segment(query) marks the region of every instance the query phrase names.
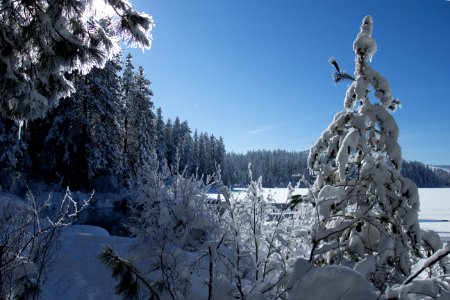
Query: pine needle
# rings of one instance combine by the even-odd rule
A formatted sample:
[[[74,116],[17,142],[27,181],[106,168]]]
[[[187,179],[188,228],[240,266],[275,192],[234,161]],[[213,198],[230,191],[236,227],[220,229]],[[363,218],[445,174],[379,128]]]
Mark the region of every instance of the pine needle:
[[[115,253],[111,246],[106,246],[99,255],[99,260],[111,269],[113,278],[120,279],[115,289],[116,294],[120,295],[126,299],[138,299],[140,286],[140,283],[146,286],[151,294],[151,299],[160,299],[152,287],[152,286],[138,270],[132,265],[131,261],[122,258]]]
[[[329,63],[333,66],[335,70],[332,75],[335,83],[338,83],[342,81],[355,81],[355,78],[351,75],[345,72],[342,72],[337,62],[334,58],[330,58]]]

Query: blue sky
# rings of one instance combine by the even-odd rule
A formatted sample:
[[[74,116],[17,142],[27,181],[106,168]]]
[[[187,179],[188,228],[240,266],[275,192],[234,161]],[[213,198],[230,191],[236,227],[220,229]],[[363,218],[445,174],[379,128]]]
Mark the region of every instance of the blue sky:
[[[400,129],[400,142],[404,159],[436,164],[450,164],[450,2],[442,0],[369,0],[363,1],[327,0],[135,0],[131,3],[138,10],[148,12],[155,20],[152,49],[147,51],[131,50],[135,66],[142,65],[152,83],[154,105],[162,108],[165,117],[187,119],[192,128],[223,136],[228,151],[243,152],[254,149],[306,150],[310,148],[338,111],[342,110],[346,84],[334,84],[331,77],[332,69],[328,62],[329,57],[335,57],[343,68],[352,74],[354,56],[352,45],[364,15],[371,14],[374,21],[374,37],[379,45],[371,65],[389,80],[395,97],[401,99],[403,107],[394,114]]]

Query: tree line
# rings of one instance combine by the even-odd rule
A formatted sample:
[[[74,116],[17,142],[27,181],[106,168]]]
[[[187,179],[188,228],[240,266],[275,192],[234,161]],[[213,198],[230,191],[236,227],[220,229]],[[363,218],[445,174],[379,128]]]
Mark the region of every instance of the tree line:
[[[257,150],[244,153],[240,153],[228,152],[225,157],[225,165],[222,171],[222,175],[224,182],[229,185],[244,186],[249,183],[247,167],[251,163],[251,169],[254,176],[262,176],[263,187],[286,187],[289,183],[293,184],[299,180],[300,176],[308,182],[314,182],[314,176],[310,173],[307,162],[309,151],[264,150]],[[424,188],[450,187],[450,172],[442,168],[432,166],[416,161],[403,161],[401,172],[402,176],[409,178],[415,182],[419,188]]]

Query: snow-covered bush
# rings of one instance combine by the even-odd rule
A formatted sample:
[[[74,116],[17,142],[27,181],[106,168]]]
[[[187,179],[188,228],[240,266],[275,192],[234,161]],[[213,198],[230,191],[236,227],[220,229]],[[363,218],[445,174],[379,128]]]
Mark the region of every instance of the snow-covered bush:
[[[242,299],[256,297],[266,297],[274,299],[280,297],[284,294],[284,288],[296,258],[307,254],[306,232],[302,229],[304,225],[304,220],[298,217],[298,213],[294,212],[288,213],[271,201],[271,196],[264,197],[262,187],[262,177],[254,181],[249,165],[249,174],[250,184],[243,195],[238,195],[222,185],[219,190],[225,202],[221,202],[219,236],[223,247],[217,247],[212,259],[217,271],[215,275],[216,279],[225,278],[231,279],[231,284],[228,288],[228,296]],[[220,292],[224,293],[223,287]]]
[[[54,200],[51,195],[43,202],[38,200],[30,191],[27,195],[27,201],[9,194],[0,195],[0,299],[27,299],[38,295],[46,269],[55,256],[60,232],[63,227],[70,225],[87,202],[81,204],[74,202],[68,190],[60,201]]]
[[[134,274],[143,274],[147,283],[156,289],[153,292],[137,281],[139,296],[155,293],[163,299],[182,299],[187,295],[196,295],[199,289],[191,288],[192,282],[196,281],[195,273],[201,272],[196,262],[208,247],[206,242],[216,227],[217,221],[217,215],[208,206],[208,192],[210,185],[204,183],[204,179],[193,176],[187,176],[185,172],[178,172],[177,168],[170,172],[165,166],[159,173],[156,168],[148,170],[147,176],[138,176],[139,181],[136,187],[136,192],[129,204],[133,214],[130,220],[130,230],[135,237],[135,242],[130,254]],[[110,250],[106,249],[101,256],[108,258],[106,262],[121,262],[113,255],[105,255]],[[118,287],[126,283],[119,281]],[[208,177],[205,182],[212,182]],[[130,289],[136,287],[129,284]],[[113,268],[113,264],[107,263]],[[124,292],[128,292],[125,288]]]
[[[369,63],[378,48],[372,36],[372,18],[368,16],[363,19],[360,31],[353,45],[355,53],[355,70],[354,77],[340,72],[336,61],[331,61],[336,68],[335,78],[353,80],[346,93],[344,104],[345,110],[337,113],[332,122],[311,149],[308,160],[309,167],[317,177],[308,198],[315,205],[316,221],[311,230],[312,250],[310,260],[317,266],[333,264],[347,266],[361,273],[380,290],[389,285],[402,282],[411,274],[411,267],[420,257],[421,233],[418,223],[419,197],[416,184],[400,174],[402,160],[400,147],[397,142],[399,131],[391,112],[399,105],[399,101],[393,98],[391,89],[386,79],[379,73],[372,69]],[[372,103],[369,96],[371,89],[379,103]]]

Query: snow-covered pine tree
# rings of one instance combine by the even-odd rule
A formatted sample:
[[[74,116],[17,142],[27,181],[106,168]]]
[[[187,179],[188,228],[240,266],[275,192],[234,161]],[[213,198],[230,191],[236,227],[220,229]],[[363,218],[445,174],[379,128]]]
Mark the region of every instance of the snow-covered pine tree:
[[[226,150],[225,145],[223,138],[223,137],[220,136],[218,140],[217,139],[216,152],[215,159],[216,157],[216,163],[221,166],[223,166],[225,161]]]
[[[137,182],[144,186],[148,185],[149,177],[155,177],[154,172],[157,172],[158,166],[156,151],[156,134],[154,122],[155,117],[152,111],[153,104],[150,98],[153,94],[150,88],[150,82],[145,76],[144,69],[140,66],[138,72],[136,75],[136,88],[134,99],[134,103],[132,107],[135,111],[131,114],[133,117],[133,121],[132,126],[136,129],[132,131],[138,135],[133,139],[137,141],[137,149],[129,149],[132,153],[136,152],[136,162],[130,161],[131,165],[130,165],[135,171]]]
[[[61,183],[74,189],[88,191],[92,189],[101,190],[114,188],[120,180],[120,172],[121,166],[116,161],[121,155],[121,149],[122,125],[120,124],[122,112],[119,100],[119,74],[120,68],[118,55],[108,62],[103,69],[95,68],[88,74],[84,76],[76,75],[73,81],[77,91],[68,98],[58,107],[49,113],[46,118],[32,121],[28,123],[26,141],[28,143],[35,173],[40,178],[44,177],[53,182],[63,181]]]
[[[187,168],[189,174],[195,173],[195,169],[193,165],[192,155],[193,141],[191,134],[191,130],[187,121],[183,121],[181,124],[181,130],[180,134],[181,136],[180,143],[178,147],[180,156],[180,168],[182,169]]]
[[[135,87],[134,66],[132,63],[132,57],[130,53],[126,56],[125,60],[123,69],[124,69],[121,79],[121,102],[123,109],[123,128],[124,132],[122,145],[123,145],[122,165],[125,166],[123,177],[125,181],[129,181],[131,179],[132,175],[131,169],[129,165],[130,164],[131,148],[133,132],[132,124],[133,100]]]
[[[165,157],[167,161],[167,164],[169,168],[176,162],[176,150],[174,135],[173,131],[174,127],[171,119],[168,119],[165,124],[164,133],[164,138],[166,143],[165,150],[166,150]]]
[[[154,121],[153,104],[150,97],[153,96],[150,86],[150,82],[145,76],[144,68],[140,67],[135,74],[131,54],[128,54],[124,66],[124,71],[121,82],[122,84],[122,104],[124,112],[123,127],[124,127],[123,148],[123,165],[126,166],[129,174],[123,174],[124,178],[133,179],[137,174],[138,168],[142,167],[142,163],[152,163],[152,170],[156,165],[156,134]]]
[[[315,206],[317,220],[311,230],[311,238],[313,245],[310,260],[317,265],[334,264],[349,266],[363,274],[381,290],[388,285],[401,282],[410,274],[412,265],[420,254],[421,233],[418,223],[419,197],[416,185],[410,180],[400,175],[402,160],[400,147],[397,142],[399,132],[398,127],[391,113],[399,104],[398,100],[393,99],[390,85],[382,75],[371,68],[369,63],[377,49],[376,41],[372,37],[372,16],[365,16],[360,31],[353,45],[355,53],[355,65],[354,80],[347,90],[344,106],[345,110],[337,113],[332,122],[311,149],[308,160],[309,167],[317,177],[308,198]],[[379,103],[372,103],[369,98],[370,86]],[[337,71],[335,79],[342,75],[336,62],[332,61]]]
[[[121,155],[121,140],[123,133],[123,127],[121,122],[122,116],[122,112],[120,102],[120,86],[119,73],[121,69],[119,55],[116,55],[106,63],[104,69],[94,68],[86,77],[85,93],[83,93],[85,104],[87,108],[87,114],[82,116],[87,123],[90,143],[88,147],[87,159],[88,161],[88,175],[91,186],[97,190],[112,189],[120,181],[120,177],[122,166],[117,162],[117,158]]]
[[[193,165],[191,166],[193,167],[192,169],[194,173],[198,171],[199,163],[199,135],[197,129],[195,129],[194,132],[192,139],[193,139],[193,146],[191,151],[192,153],[192,161]]]
[[[152,18],[145,14],[136,12],[126,0],[109,0],[103,1],[106,6],[110,7],[113,15],[106,30],[96,13],[97,1],[80,1],[76,0],[58,1],[39,0],[25,1],[7,1],[1,1],[0,18],[0,47],[2,51],[0,57],[0,91],[2,95],[0,102],[0,112],[4,115],[20,119],[33,119],[44,116],[48,110],[56,106],[60,98],[70,96],[74,91],[74,87],[69,77],[72,72],[77,71],[82,74],[86,74],[94,67],[102,67],[111,56],[119,50],[117,38],[121,38],[131,45],[149,47],[151,40],[150,34],[153,24]]]
[[[198,170],[199,174],[208,174],[208,164],[209,166],[208,157],[208,143],[209,139],[207,133],[201,132],[199,136],[198,149]]]
[[[156,143],[156,152],[158,160],[159,165],[161,166],[166,164],[167,163],[166,158],[166,144],[164,132],[165,127],[165,123],[162,114],[162,110],[160,107],[157,109],[155,125],[156,135],[157,140]]]

